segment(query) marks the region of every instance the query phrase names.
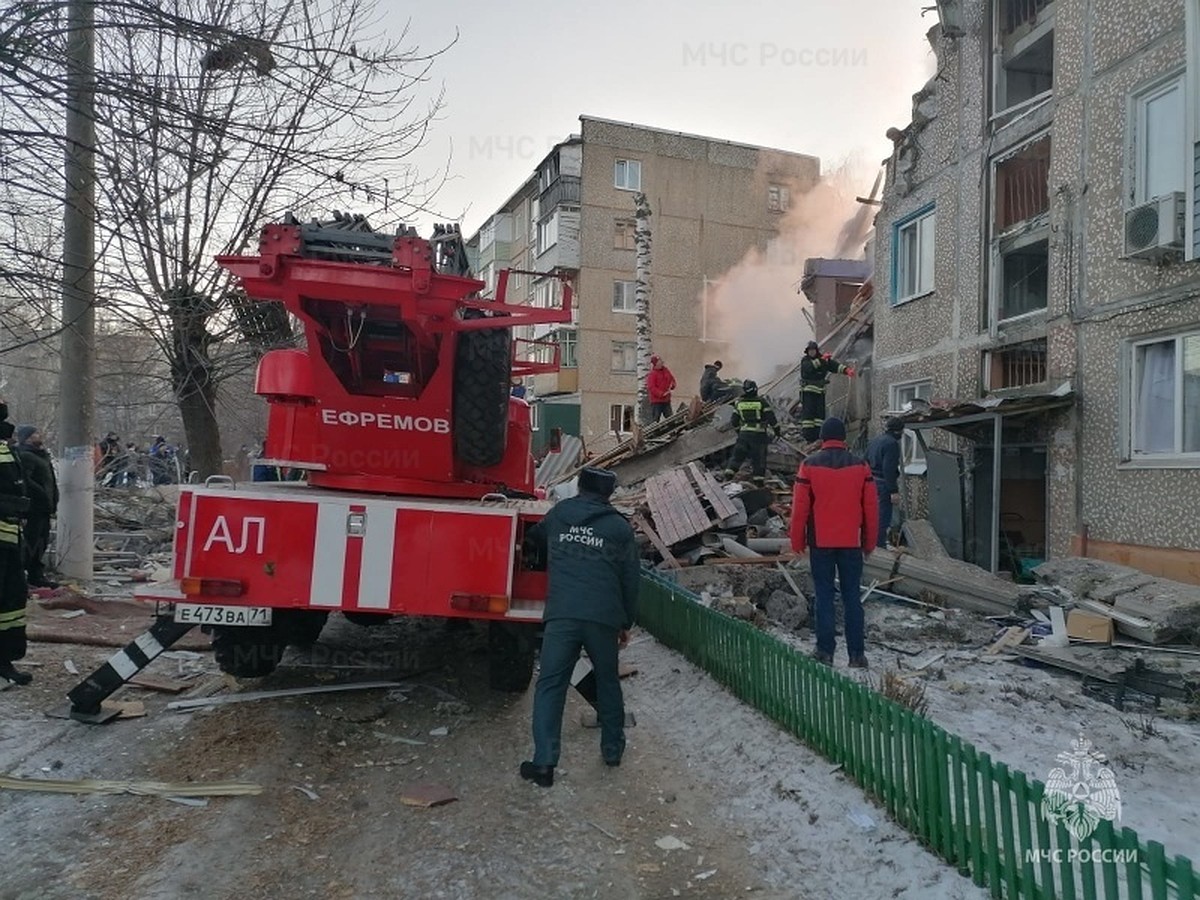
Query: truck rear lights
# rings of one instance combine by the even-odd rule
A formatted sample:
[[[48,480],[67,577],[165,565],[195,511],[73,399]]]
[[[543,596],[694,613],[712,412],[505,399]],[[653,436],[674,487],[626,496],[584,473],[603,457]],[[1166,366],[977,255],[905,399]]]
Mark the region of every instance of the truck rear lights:
[[[458,610],[476,612],[484,612],[500,614],[507,612],[510,604],[508,596],[500,595],[456,594],[451,597],[450,604],[451,608]]]
[[[204,595],[209,596],[238,597],[244,593],[244,587],[241,581],[234,579],[186,577],[180,580],[180,592],[188,596]]]

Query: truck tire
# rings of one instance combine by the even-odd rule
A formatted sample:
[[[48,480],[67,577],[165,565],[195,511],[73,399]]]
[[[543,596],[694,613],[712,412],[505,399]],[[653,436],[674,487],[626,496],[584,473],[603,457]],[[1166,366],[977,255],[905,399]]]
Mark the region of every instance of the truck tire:
[[[503,459],[507,445],[508,413],[511,372],[511,336],[508,327],[464,332],[459,335],[455,361],[453,409],[454,449],[458,460],[470,466],[485,468],[498,465]]]
[[[275,612],[277,620],[282,618],[280,625],[287,644],[291,646],[309,646],[317,642],[328,618],[328,613],[315,610],[288,610]]]
[[[492,690],[509,693],[520,693],[528,688],[533,674],[537,645],[537,624],[515,623],[492,621],[489,626],[488,658],[489,670],[489,685]]]
[[[286,646],[283,636],[277,628],[215,626],[212,631],[212,643],[215,659],[221,671],[239,678],[259,678],[271,674],[279,664]]]

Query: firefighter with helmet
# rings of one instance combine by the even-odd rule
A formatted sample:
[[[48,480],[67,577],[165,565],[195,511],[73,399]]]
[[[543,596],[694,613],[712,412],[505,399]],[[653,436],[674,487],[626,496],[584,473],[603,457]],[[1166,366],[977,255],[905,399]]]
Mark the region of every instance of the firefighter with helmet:
[[[817,341],[808,341],[800,367],[801,385],[801,427],[804,441],[810,443],[818,439],[822,425],[826,417],[825,390],[829,374],[843,374],[852,378],[855,374],[853,367],[843,364],[836,360],[828,353],[822,354]]]
[[[743,384],[743,392],[735,406],[732,423],[738,434],[729,468],[725,472],[726,479],[732,478],[748,458],[751,464],[754,483],[762,487],[765,478],[767,450],[769,444],[768,429],[772,429],[776,437],[780,437],[780,428],[775,414],[765,399],[759,397],[757,383],[747,379]]]

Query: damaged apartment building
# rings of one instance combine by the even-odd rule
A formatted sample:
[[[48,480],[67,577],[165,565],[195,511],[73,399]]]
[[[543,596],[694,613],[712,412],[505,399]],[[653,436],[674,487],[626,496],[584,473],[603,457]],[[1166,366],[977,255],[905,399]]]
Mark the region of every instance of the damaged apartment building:
[[[753,248],[763,249],[775,235],[793,200],[818,183],[821,161],[813,156],[583,116],[580,133],[552,147],[531,174],[467,242],[473,269],[486,284],[485,295],[494,295],[501,269],[512,268],[506,288],[508,302],[556,305],[557,281],[530,272],[568,273],[575,290],[576,323],[522,330],[517,351],[533,361],[552,362],[557,351],[561,371],[530,377],[526,385],[534,416],[536,450],[544,447],[552,428],[581,438],[589,451],[600,452],[631,436],[635,419],[636,395],[635,295],[636,273],[634,198],[639,191],[647,196],[651,211],[652,254],[650,312],[653,346],[677,377],[676,402],[687,402],[697,391],[704,364],[728,352],[709,316],[709,299],[718,280]]]
[[[912,430],[904,438],[907,482],[951,553],[993,570],[1021,572],[1043,559],[1075,554],[1119,562],[1173,579],[1200,584],[1200,210],[1196,208],[1200,171],[1200,0],[941,0],[930,36],[938,72],[914,97],[913,122],[889,133],[895,144],[876,221],[873,405],[878,412],[902,411]]]

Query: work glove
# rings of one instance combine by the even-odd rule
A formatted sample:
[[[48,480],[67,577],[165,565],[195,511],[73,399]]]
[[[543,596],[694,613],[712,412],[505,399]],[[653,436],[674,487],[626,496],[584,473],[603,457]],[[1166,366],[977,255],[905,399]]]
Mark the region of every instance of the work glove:
[[[821,358],[825,361],[829,361],[832,357],[831,353],[824,353]]]
[[[844,374],[848,377],[855,377],[855,369],[852,367],[846,367]]]

